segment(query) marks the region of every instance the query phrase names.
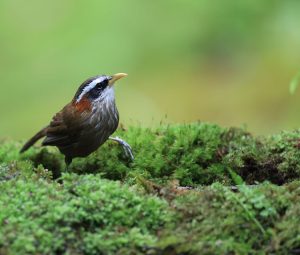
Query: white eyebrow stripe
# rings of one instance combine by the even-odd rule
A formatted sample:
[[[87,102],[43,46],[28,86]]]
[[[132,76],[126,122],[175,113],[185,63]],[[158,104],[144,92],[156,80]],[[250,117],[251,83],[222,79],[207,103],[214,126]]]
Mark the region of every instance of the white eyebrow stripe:
[[[90,84],[86,86],[78,97],[76,101],[77,104],[80,100],[81,100],[84,95],[96,86],[96,85],[104,80],[105,80],[106,77],[100,77],[96,79],[89,83]]]

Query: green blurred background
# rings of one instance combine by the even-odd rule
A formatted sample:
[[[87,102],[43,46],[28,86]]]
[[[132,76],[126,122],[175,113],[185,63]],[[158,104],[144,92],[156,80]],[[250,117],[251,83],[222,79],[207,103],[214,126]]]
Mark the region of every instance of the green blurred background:
[[[290,80],[300,69],[300,0],[294,0],[151,0],[106,1],[94,0],[87,1],[63,0],[40,1],[0,0],[0,137],[10,137],[18,139],[28,137],[49,122],[55,112],[61,109],[73,96],[80,83],[88,77],[97,74],[112,74],[118,72],[126,72],[130,75],[116,86],[116,96],[122,124],[129,125],[154,126],[161,121],[165,123],[186,122],[199,120],[211,122],[226,126],[239,126],[246,125],[249,130],[259,134],[273,133],[283,129],[291,129],[300,127],[300,91],[291,97],[288,90]]]

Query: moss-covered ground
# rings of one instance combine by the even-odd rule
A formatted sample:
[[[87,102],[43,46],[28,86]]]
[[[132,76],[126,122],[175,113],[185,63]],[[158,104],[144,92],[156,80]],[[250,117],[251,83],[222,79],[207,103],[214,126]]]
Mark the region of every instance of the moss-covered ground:
[[[267,137],[254,137],[246,130],[235,128],[223,128],[216,125],[200,123],[186,125],[172,125],[151,129],[132,127],[127,130],[120,129],[116,134],[131,144],[136,159],[132,162],[126,158],[122,148],[113,142],[109,141],[88,158],[75,160],[66,172],[63,158],[56,148],[43,148],[36,146],[21,156],[18,152],[23,143],[3,140],[0,144],[0,254],[259,254],[300,254],[300,130],[285,132]]]

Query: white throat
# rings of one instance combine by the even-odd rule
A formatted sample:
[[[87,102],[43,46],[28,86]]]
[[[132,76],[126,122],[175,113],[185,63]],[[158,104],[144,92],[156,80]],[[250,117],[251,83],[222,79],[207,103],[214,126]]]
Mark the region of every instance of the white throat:
[[[100,105],[99,104],[108,106],[115,103],[115,97],[114,88],[113,86],[109,86],[102,92],[101,96],[94,101],[94,106]]]

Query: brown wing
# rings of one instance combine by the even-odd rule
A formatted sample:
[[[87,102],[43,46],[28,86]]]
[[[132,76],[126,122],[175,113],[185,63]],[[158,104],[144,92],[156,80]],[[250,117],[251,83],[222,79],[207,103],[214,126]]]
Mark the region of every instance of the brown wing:
[[[46,146],[47,145],[61,147],[68,147],[73,145],[78,142],[78,138],[80,135],[81,130],[80,126],[76,123],[77,118],[73,115],[75,114],[72,110],[71,104],[69,104],[63,108],[63,110],[56,114],[53,118],[47,130],[46,137],[42,144],[42,145]]]

